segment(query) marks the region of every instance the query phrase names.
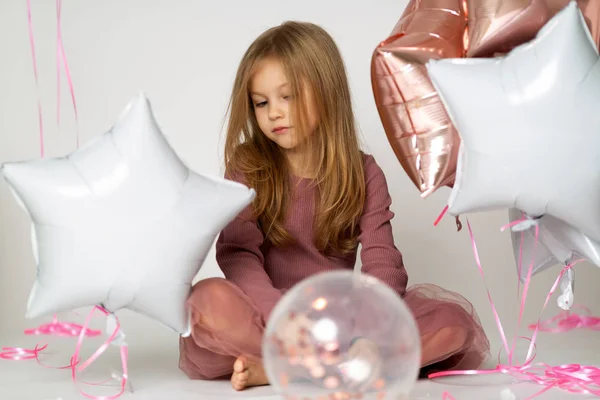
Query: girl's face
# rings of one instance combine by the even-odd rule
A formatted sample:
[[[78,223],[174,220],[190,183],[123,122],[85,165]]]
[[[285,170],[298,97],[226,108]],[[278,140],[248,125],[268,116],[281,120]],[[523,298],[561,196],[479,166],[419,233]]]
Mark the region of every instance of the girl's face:
[[[285,150],[292,150],[314,131],[317,123],[316,114],[316,108],[313,101],[310,97],[307,106],[309,132],[303,135],[296,131],[291,113],[293,109],[293,97],[292,90],[280,61],[272,58],[268,58],[260,62],[250,81],[250,95],[253,103],[255,116],[259,126],[264,135],[274,142],[281,148]]]

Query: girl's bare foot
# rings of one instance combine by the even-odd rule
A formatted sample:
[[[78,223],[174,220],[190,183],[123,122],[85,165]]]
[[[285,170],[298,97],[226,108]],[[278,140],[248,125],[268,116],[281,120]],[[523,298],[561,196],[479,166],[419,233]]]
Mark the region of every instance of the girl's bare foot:
[[[268,381],[262,364],[251,363],[246,357],[240,356],[235,360],[233,367],[233,373],[231,377],[231,382],[232,386],[235,390],[240,391],[246,388],[254,386],[268,385]]]

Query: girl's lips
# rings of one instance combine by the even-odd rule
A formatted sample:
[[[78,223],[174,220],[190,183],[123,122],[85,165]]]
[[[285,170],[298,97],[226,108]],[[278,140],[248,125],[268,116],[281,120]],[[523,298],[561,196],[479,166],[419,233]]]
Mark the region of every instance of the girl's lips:
[[[278,127],[274,129],[273,128],[273,133],[278,134],[282,134],[288,131],[289,128],[287,127]]]

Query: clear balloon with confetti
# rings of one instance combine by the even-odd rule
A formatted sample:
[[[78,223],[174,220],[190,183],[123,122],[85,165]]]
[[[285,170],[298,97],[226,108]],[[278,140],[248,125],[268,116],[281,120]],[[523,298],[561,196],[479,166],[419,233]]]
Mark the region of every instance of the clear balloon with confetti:
[[[268,322],[263,341],[263,360],[267,376],[277,392],[289,400],[312,400],[389,399],[408,394],[414,386],[419,372],[421,356],[420,340],[416,323],[411,313],[399,295],[378,279],[349,271],[333,271],[319,274],[304,280],[287,292],[274,309]]]

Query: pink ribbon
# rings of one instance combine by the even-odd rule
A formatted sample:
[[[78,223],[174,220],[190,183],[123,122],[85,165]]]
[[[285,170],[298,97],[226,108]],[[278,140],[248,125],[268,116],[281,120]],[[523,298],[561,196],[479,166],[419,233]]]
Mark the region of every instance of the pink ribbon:
[[[449,210],[449,206],[447,204],[443,209],[440,214],[436,219],[433,224],[435,226],[437,226],[439,223],[444,217],[448,211]]]
[[[36,345],[34,349],[30,349],[15,347],[3,347],[0,353],[0,359],[15,360],[20,360],[35,359],[39,361],[39,353],[45,349],[46,349],[47,345],[42,346]],[[58,367],[61,368],[66,368],[64,367]]]
[[[40,154],[43,159],[45,151],[44,134],[42,112],[41,103],[41,99],[39,91],[39,84],[37,64],[37,60],[36,56],[34,39],[32,18],[31,7],[31,0],[27,0],[28,29],[29,32],[30,48],[32,56],[34,77],[37,94],[38,116],[39,131],[40,145]]]
[[[86,337],[93,337],[101,335],[103,331],[86,329],[81,325],[68,322],[59,322],[57,316],[54,315],[52,323],[47,324],[43,324],[37,328],[24,330],[24,335],[46,335],[68,337],[73,337],[78,336],[83,332]]]
[[[563,311],[557,315],[547,320],[534,324],[529,325],[528,329],[533,330],[537,328],[541,331],[545,332],[558,333],[567,332],[576,329],[587,329],[600,331],[600,318],[592,316],[574,313],[572,310],[579,308],[583,310],[587,314],[591,314],[591,312],[587,307],[576,305],[574,305],[570,311]]]
[[[116,326],[110,337],[97,349],[95,353],[84,362],[80,364],[80,351],[85,335],[85,331],[89,325],[95,311],[101,311],[106,317],[110,313],[102,307],[94,307],[86,319],[83,325],[84,329],[80,332],[74,353],[71,359],[71,363],[72,379],[75,385],[77,385],[77,372],[82,372],[98,358],[110,345],[120,332],[120,323],[115,316]],[[96,400],[113,400],[118,398],[124,394],[128,378],[128,367],[127,363],[128,357],[128,347],[123,344],[120,348],[121,361],[123,373],[121,377],[120,390],[117,394],[110,396],[94,396],[80,390],[80,393],[85,397]]]
[[[24,331],[24,335],[40,335],[66,337],[73,337],[78,336],[82,333],[86,336],[90,337],[99,336],[102,332],[97,330],[84,329],[82,325],[66,322],[60,322],[55,314],[52,323],[42,325],[33,329],[28,329]],[[3,347],[0,353],[0,358],[11,360],[19,360],[36,359],[39,364],[47,368],[65,369],[71,367],[70,365],[58,367],[47,366],[39,360],[40,353],[47,348],[47,345],[38,345],[31,349],[16,347]]]
[[[71,368],[73,382],[77,385],[77,372],[82,372],[101,355],[120,332],[120,323],[116,320],[117,326],[114,332],[107,340],[90,358],[80,365],[80,351],[84,337],[99,336],[102,332],[88,328],[91,318],[96,310],[100,310],[105,316],[110,314],[101,307],[94,307],[83,325],[58,321],[55,315],[52,323],[42,325],[37,328],[25,330],[25,335],[46,335],[68,337],[78,337],[76,348],[69,365],[58,367],[45,366],[39,359],[40,353],[47,348],[47,345],[37,345],[32,349],[16,347],[3,347],[0,353],[0,359],[15,360],[25,360],[34,359],[41,365],[48,368],[64,369]],[[80,143],[78,124],[78,114],[71,74],[64,47],[62,36],[62,0],[56,0],[56,10],[57,26],[56,39],[57,43],[56,54],[57,78],[57,123],[60,127],[61,95],[60,87],[61,79],[61,64],[65,73],[71,97],[74,112],[76,127],[76,143],[78,148]],[[43,159],[45,153],[45,143],[39,82],[32,16],[31,0],[26,0],[30,46],[33,64],[33,69],[37,95],[40,147],[40,155]],[[115,396],[93,396],[81,391],[79,392],[89,398],[99,400],[111,400],[120,397],[124,392],[127,379],[127,366],[128,350],[126,346],[121,346],[121,356],[123,372],[121,383],[121,391]]]
[[[526,280],[523,289],[523,294],[521,300],[517,325],[517,332],[521,326],[529,287],[532,276],[539,236],[539,225],[535,223],[535,240]],[[522,214],[522,218],[501,227],[501,231],[515,226],[528,221],[524,214]],[[535,331],[526,357],[526,361],[532,358],[535,345],[535,340],[537,335],[537,331]],[[522,268],[523,257],[522,246],[519,253],[518,267],[519,279],[518,281],[520,285],[520,280]],[[513,364],[512,359],[516,344],[516,335],[513,339],[513,344],[509,353],[508,354],[508,363]],[[475,241],[474,236],[471,230],[469,230],[471,241],[475,247]],[[484,279],[481,263],[479,261],[478,267],[482,276],[482,279]],[[524,237],[521,231],[521,246],[523,245]],[[500,322],[497,313],[495,316],[498,324]],[[555,288],[554,286],[549,296],[554,292]],[[488,292],[489,301],[492,302],[491,297]],[[548,296],[544,309],[549,299]],[[556,287],[558,284],[558,280],[555,285]]]
[[[70,93],[74,112],[76,127],[76,145],[78,149],[80,143],[78,123],[78,115],[74,91],[74,87],[69,66],[64,48],[62,36],[62,20],[61,16],[62,6],[62,0],[56,0],[57,30],[57,48],[56,52],[57,72],[57,123],[60,127],[60,103],[61,105],[60,96],[60,83],[61,61],[64,68]]]
[[[78,125],[78,115],[73,83],[70,70],[66,56],[62,36],[62,20],[61,16],[62,6],[62,0],[56,0],[57,28],[56,40],[57,40],[56,58],[57,72],[57,123],[60,127],[60,86],[61,64],[64,69],[71,97],[74,112],[76,127],[76,145],[79,149],[80,141],[80,137]],[[40,155],[43,159],[45,155],[45,140],[41,101],[37,63],[37,58],[35,48],[34,31],[33,26],[31,0],[27,0],[28,31],[33,65],[34,79],[36,87],[40,144]]]
[[[535,365],[524,365],[520,366],[512,365],[498,365],[495,369],[489,370],[448,371],[431,374],[428,378],[433,379],[437,377],[463,375],[485,375],[501,373],[508,374],[524,381],[529,381],[545,387],[543,389],[523,400],[530,400],[554,388],[562,389],[572,393],[583,394],[592,394],[596,396],[600,396],[600,369],[592,366],[582,366],[578,364],[568,364],[557,366],[551,366],[544,363],[540,363]]]
[[[534,351],[537,334],[542,328],[541,321],[541,316],[564,273],[574,265],[583,260],[577,260],[563,269],[554,283],[546,298],[537,323],[533,325],[534,331],[525,362],[521,365],[514,365],[512,361],[515,346],[516,336],[510,350],[508,350],[508,343],[503,327],[487,286],[486,290],[502,340],[504,347],[508,354],[509,366],[499,363],[494,370],[477,370],[447,371],[430,374],[428,378],[433,379],[438,377],[462,375],[478,375],[504,373],[544,386],[545,388],[524,400],[530,400],[555,387],[574,393],[592,394],[600,397],[600,369],[592,366],[584,366],[577,364],[570,364],[558,366],[551,366],[544,363],[532,364],[535,357]],[[518,328],[522,319],[528,287],[531,279],[533,262],[535,258],[533,254],[524,288],[519,315]],[[468,229],[477,266],[485,285],[485,279],[471,225],[467,219]],[[535,243],[537,243],[539,234],[538,226],[536,225]],[[523,221],[519,220],[507,225],[513,226]],[[519,265],[520,270],[522,261],[520,258]],[[442,399],[453,399],[447,396]],[[450,395],[446,391],[443,395]],[[519,256],[522,258],[522,251]]]
[[[42,363],[39,358],[41,352],[47,348],[47,345],[37,345],[32,349],[13,347],[3,347],[0,353],[0,359],[14,360],[12,361],[35,359],[39,364],[47,368],[58,369],[71,369],[72,380],[77,387],[78,384],[77,373],[82,372],[94,362],[105,351],[120,332],[120,323],[115,316],[116,327],[111,335],[96,351],[90,358],[81,364],[80,353],[84,337],[92,337],[101,335],[101,331],[89,329],[89,324],[95,312],[99,311],[108,316],[109,312],[100,307],[94,307],[87,317],[83,325],[73,323],[59,322],[56,316],[53,318],[53,322],[49,324],[44,324],[37,328],[25,330],[25,335],[46,335],[68,337],[79,337],[74,352],[71,358],[69,365],[57,367],[49,366]],[[121,389],[118,394],[111,396],[94,396],[80,390],[81,394],[88,398],[96,400],[113,400],[118,398],[124,393],[128,377],[128,369],[127,365],[128,353],[127,346],[120,346],[120,351],[123,373],[121,379]],[[92,383],[84,382],[85,384],[95,386],[101,385],[110,380],[99,383]]]

